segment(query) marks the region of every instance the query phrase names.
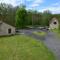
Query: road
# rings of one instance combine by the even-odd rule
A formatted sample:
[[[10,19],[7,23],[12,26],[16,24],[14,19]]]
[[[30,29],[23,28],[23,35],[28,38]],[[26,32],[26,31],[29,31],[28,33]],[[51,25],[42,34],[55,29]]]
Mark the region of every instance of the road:
[[[60,39],[57,35],[56,37],[56,34],[52,32],[48,32],[48,33],[44,41],[45,45],[54,53],[57,59],[55,60],[60,60]]]
[[[36,39],[39,40],[45,40],[45,36],[40,36],[32,33],[36,31],[38,32],[42,32],[40,31],[48,32],[46,30],[34,29],[30,29],[28,30],[19,30],[20,32],[21,33],[31,37]]]

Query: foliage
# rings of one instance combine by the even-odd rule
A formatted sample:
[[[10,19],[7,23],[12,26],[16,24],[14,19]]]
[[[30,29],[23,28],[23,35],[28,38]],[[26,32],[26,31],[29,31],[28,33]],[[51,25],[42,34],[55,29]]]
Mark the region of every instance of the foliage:
[[[17,10],[16,15],[16,27],[19,28],[24,28],[25,27],[27,22],[26,19],[27,14],[26,10],[24,6],[22,6]]]
[[[15,26],[15,15],[17,7],[13,7],[13,6],[9,4],[1,3],[0,6],[0,20],[1,20],[11,25]]]
[[[43,12],[42,17],[42,26],[49,26],[49,23],[51,19],[52,15],[50,11],[48,10],[47,10]]]
[[[37,26],[35,25],[40,26],[49,26],[49,23],[52,17],[57,17],[60,23],[60,14],[53,14],[48,10],[47,10],[42,13],[43,12],[39,12],[35,10],[26,10],[26,7],[23,5],[18,6],[14,7],[12,5],[3,3],[0,3],[0,20],[1,20],[11,25],[16,26],[19,28],[23,28],[27,26]],[[59,24],[59,28],[60,30],[60,26]]]
[[[36,25],[41,25],[41,13],[33,10],[28,10],[27,15],[28,13],[28,15],[27,19],[28,17],[27,21],[28,19],[28,24],[31,25],[35,26]]]

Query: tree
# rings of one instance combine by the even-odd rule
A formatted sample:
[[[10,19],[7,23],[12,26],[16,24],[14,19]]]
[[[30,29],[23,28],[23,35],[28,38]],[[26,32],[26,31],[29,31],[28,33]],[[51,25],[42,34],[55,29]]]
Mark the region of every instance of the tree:
[[[32,14],[31,10],[28,10],[27,13],[27,21],[28,23],[26,24],[31,25],[32,25]]]
[[[28,10],[27,13],[28,17],[27,21],[28,19],[28,25],[32,25],[33,26],[42,24],[41,23],[41,13],[35,10]]]
[[[15,20],[16,10],[17,8],[12,6],[11,4],[0,3],[0,20],[1,20],[11,25],[15,26]]]
[[[26,20],[27,12],[24,5],[23,5],[21,6],[20,6],[16,13],[16,27],[19,28],[24,28],[26,25],[27,21]]]
[[[42,17],[42,25],[45,26],[49,26],[49,22],[52,16],[51,12],[48,10],[47,10],[43,12]]]

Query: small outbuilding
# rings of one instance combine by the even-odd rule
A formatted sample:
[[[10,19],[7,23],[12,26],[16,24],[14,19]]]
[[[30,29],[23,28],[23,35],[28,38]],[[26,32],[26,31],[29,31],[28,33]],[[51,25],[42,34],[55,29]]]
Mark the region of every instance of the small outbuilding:
[[[49,28],[52,29],[58,29],[59,27],[59,20],[58,19],[54,17],[55,18],[52,18],[49,24]]]
[[[15,33],[15,27],[8,24],[1,21],[0,22],[0,36],[3,35],[14,35]]]

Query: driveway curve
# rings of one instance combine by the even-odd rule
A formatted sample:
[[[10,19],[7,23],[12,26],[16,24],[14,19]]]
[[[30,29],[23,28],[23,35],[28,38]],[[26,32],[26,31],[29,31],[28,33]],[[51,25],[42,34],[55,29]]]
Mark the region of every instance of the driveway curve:
[[[60,38],[57,37],[55,33],[49,31],[47,32],[45,29],[44,32],[46,32],[48,34],[45,36],[41,36],[43,37],[33,34],[34,31],[41,31],[43,30],[37,30],[39,29],[31,30],[33,29],[29,30],[23,30],[23,31],[21,30],[19,31],[24,33],[24,34],[36,39],[44,42],[45,45],[53,52],[56,57],[56,60],[60,60]]]
[[[60,38],[57,37],[55,33],[51,32],[48,32],[47,36],[45,38],[44,42],[47,47],[55,54],[56,58],[56,60],[60,60]]]

